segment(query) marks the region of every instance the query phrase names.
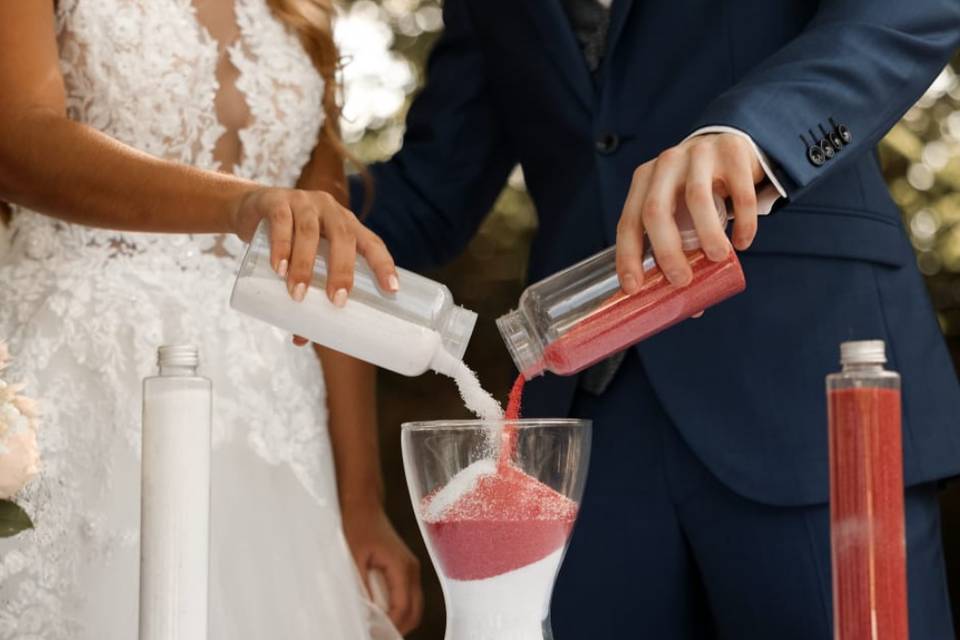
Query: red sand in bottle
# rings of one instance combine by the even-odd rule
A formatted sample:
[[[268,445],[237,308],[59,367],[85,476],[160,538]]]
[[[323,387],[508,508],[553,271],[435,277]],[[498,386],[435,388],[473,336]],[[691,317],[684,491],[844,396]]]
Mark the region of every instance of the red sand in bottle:
[[[476,485],[442,513],[438,520],[426,522],[426,528],[442,570],[448,577],[458,580],[481,580],[524,567],[548,556],[566,543],[578,511],[577,503],[510,465],[492,474],[481,476]],[[421,507],[426,514],[433,498],[433,494],[425,497]]]
[[[693,273],[692,283],[679,289],[669,283],[658,267],[647,272],[640,293],[630,296],[620,291],[547,348],[544,354],[544,366],[555,374],[566,375],[576,373],[744,290],[746,285],[743,272],[735,252],[731,251],[728,257],[719,262],[710,261],[701,250],[686,254]]]
[[[901,408],[899,391],[891,389],[858,388],[829,391],[829,404],[831,498],[830,502],[835,626],[837,640],[908,640],[908,625],[906,585],[903,466],[901,443]]]
[[[562,376],[576,373],[744,290],[745,278],[736,253],[732,250],[725,260],[718,262],[710,261],[701,250],[686,254],[694,276],[688,286],[679,289],[669,283],[658,267],[647,272],[640,292],[632,296],[619,291],[545,349],[543,360],[532,367],[531,371],[538,372],[545,368]],[[516,380],[510,392],[505,419],[514,420],[520,417],[522,395],[525,381],[524,371]],[[512,458],[517,439],[516,429],[508,424],[503,430],[499,466],[504,467]]]

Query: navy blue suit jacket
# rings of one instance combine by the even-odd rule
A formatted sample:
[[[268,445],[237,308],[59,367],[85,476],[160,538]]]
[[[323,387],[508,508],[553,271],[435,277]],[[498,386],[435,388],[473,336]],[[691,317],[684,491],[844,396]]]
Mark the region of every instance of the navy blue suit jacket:
[[[685,322],[636,347],[659,398],[690,447],[723,482],[744,496],[772,504],[806,504],[826,501],[828,477],[824,375],[837,368],[839,342],[849,339],[887,339],[891,366],[904,376],[906,478],[912,484],[960,473],[960,390],[896,208],[888,195],[874,151],[875,145],[931,82],[960,41],[960,1],[948,0],[614,0],[608,53],[597,77],[593,78],[558,0],[446,0],[444,11],[446,29],[430,60],[427,83],[410,110],[403,148],[391,161],[371,167],[378,187],[368,223],[382,236],[401,265],[418,269],[437,265],[459,254],[487,214],[513,166],[520,163],[539,215],[539,231],[531,251],[530,278],[535,281],[614,243],[618,218],[635,168],[704,125],[730,125],[749,133],[775,164],[789,197],[777,213],[761,220],[755,245],[742,255],[748,291],[709,311],[702,320]],[[568,413],[577,381],[549,376],[530,386],[527,412],[554,416]],[[854,139],[834,158],[816,167],[807,156],[812,131],[819,139],[830,118],[848,127]],[[363,195],[354,183],[355,207]]]

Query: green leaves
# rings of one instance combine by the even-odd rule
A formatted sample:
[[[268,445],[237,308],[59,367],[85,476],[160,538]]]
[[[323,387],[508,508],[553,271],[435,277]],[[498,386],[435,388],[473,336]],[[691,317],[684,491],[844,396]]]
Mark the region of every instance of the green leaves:
[[[33,524],[30,518],[25,511],[16,504],[7,500],[0,500],[0,538],[9,537],[13,536],[27,529],[33,528]]]

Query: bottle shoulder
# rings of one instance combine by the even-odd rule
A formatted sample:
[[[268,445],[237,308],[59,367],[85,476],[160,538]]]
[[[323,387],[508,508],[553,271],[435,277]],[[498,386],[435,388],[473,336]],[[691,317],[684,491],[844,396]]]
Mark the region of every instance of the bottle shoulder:
[[[144,378],[143,382],[145,388],[150,387],[189,388],[208,388],[212,387],[212,381],[208,378],[200,375],[192,376],[186,376],[157,375]]]
[[[834,389],[865,387],[892,388],[899,388],[901,377],[897,372],[880,369],[864,370],[842,371],[830,374],[825,378],[829,388]]]

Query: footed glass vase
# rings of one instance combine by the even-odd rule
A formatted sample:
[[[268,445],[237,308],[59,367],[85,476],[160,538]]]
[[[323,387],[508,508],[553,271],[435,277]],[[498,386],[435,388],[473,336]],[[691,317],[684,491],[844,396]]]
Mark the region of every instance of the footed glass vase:
[[[404,466],[416,518],[442,585],[447,613],[446,640],[553,640],[549,614],[552,591],[579,509],[586,480],[591,440],[591,423],[583,420],[524,420],[493,424],[481,421],[442,421],[403,424],[402,435]]]

